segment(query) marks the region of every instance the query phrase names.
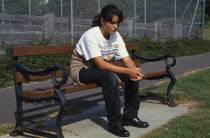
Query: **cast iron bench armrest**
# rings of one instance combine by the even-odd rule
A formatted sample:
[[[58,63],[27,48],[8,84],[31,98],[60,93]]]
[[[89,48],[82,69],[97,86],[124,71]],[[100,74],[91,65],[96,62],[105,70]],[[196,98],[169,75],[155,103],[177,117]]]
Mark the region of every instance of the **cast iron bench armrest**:
[[[68,79],[68,75],[67,72],[64,67],[60,66],[55,66],[48,68],[45,69],[40,71],[32,70],[29,69],[21,65],[18,61],[14,60],[12,62],[14,66],[17,70],[19,72],[23,73],[27,75],[38,76],[52,74],[51,80],[52,78],[52,84],[53,82],[54,86],[58,86],[62,85],[66,83]],[[58,70],[60,70],[60,71],[62,75],[61,74],[61,79],[59,82],[56,78],[56,75],[55,75]]]
[[[176,62],[176,58],[174,56],[170,55],[166,55],[161,57],[155,58],[146,58],[141,56],[136,52],[133,53],[133,54],[135,58],[137,58],[141,60],[152,62],[160,61],[165,60],[166,67],[170,67],[168,68],[175,66]],[[172,63],[170,63],[172,64],[168,63],[168,59],[171,58],[172,59]]]

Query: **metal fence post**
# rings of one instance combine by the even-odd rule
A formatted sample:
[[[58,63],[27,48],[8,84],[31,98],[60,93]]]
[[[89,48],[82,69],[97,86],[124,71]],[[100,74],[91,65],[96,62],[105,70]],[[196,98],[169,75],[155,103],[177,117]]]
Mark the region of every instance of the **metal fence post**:
[[[188,34],[188,39],[190,36],[193,25],[196,14],[198,7],[199,1],[201,0],[197,0],[196,8],[195,9],[191,23],[190,28]]]
[[[29,14],[31,17],[31,0],[29,0]]]
[[[129,20],[127,21],[128,33],[129,38],[130,37],[134,37],[134,22],[133,24],[134,20]]]
[[[203,5],[202,10],[202,14],[201,12],[202,16],[202,38],[204,41],[204,23],[205,9],[205,0],[203,0],[203,2],[202,7]]]
[[[100,6],[101,8],[100,0],[98,0],[98,12],[99,14],[101,10]]]
[[[73,46],[74,37],[73,39],[74,35],[74,32],[73,27],[74,29],[74,25],[73,22],[74,24],[73,17],[73,0],[71,0],[71,43]]]
[[[136,30],[135,32],[136,24],[136,0],[134,0],[134,11],[133,24],[133,38],[137,37],[136,36]]]
[[[155,34],[154,39],[157,40],[158,38],[158,37],[162,32],[162,22],[155,22],[154,25],[154,36]]]
[[[177,4],[177,1],[175,0],[174,3],[175,4],[174,7],[175,5],[174,10],[174,38],[177,38],[177,34],[176,21],[177,23],[176,18],[176,13],[177,11],[176,10],[177,6],[176,8]]]
[[[27,1],[29,2],[28,7],[29,5],[29,14],[31,17],[31,0]],[[31,21],[30,20],[29,25],[31,25]]]
[[[61,18],[63,17],[63,0],[60,0],[61,2],[60,3],[61,4],[61,11],[60,12],[62,12],[60,13]],[[61,26],[63,26],[63,24],[61,23]],[[62,20],[62,19],[61,19]]]
[[[147,21],[147,16],[146,18],[147,10],[147,2],[146,4],[147,0],[144,0],[144,23],[148,22]]]

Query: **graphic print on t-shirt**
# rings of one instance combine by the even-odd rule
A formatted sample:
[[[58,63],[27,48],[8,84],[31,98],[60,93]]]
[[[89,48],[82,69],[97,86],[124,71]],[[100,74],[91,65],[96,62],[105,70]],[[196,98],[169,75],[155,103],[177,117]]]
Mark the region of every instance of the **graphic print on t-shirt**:
[[[105,61],[111,62],[115,61],[115,56],[117,52],[118,48],[118,44],[112,44],[114,45],[103,47],[101,47],[101,52],[102,56]]]

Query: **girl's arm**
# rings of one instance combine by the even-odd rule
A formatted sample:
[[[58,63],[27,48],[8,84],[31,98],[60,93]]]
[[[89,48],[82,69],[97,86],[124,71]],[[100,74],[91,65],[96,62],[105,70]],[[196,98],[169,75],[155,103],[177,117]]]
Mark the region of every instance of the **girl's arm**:
[[[98,68],[98,69],[111,71],[117,73],[121,73],[128,74],[131,78],[131,80],[136,81],[138,81],[142,79],[142,77],[143,73],[142,75],[140,72],[141,69],[136,67],[132,60],[131,61],[130,57],[126,57],[121,60],[125,63],[126,67],[120,67],[105,61],[103,59],[101,56],[97,57],[93,58],[93,60],[97,66]],[[127,62],[132,62],[130,63]]]

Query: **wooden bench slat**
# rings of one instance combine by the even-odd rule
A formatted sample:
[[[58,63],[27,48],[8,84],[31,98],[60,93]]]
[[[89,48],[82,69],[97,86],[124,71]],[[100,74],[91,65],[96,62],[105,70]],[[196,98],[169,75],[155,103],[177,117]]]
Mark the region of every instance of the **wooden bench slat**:
[[[166,75],[168,73],[165,71],[161,71],[163,72],[158,72],[145,74],[145,76],[143,78],[145,79],[158,76]]]
[[[126,46],[126,48],[128,51],[133,50],[138,50],[138,44],[136,43],[127,43]]]
[[[67,54],[71,54],[75,48],[75,46],[67,45],[69,46],[65,45],[60,45],[62,46],[17,46],[12,48],[12,55],[13,57],[24,56],[31,56],[48,55],[52,55]]]
[[[31,99],[35,99],[46,98],[51,97],[55,95],[54,91],[54,87],[47,87],[45,88],[35,89],[27,91],[23,91],[22,93],[23,97]],[[68,93],[69,93],[85,90],[95,88],[99,87],[94,83],[93,84],[79,85],[74,85],[73,83],[70,83],[63,85],[61,88],[65,94]],[[145,79],[158,76],[165,75],[168,73],[165,71],[161,71],[163,72],[158,72],[154,73],[146,74],[144,78]]]
[[[57,46],[17,46],[12,48],[12,57],[27,56],[32,56],[47,55],[51,55],[68,54],[72,54],[73,52],[73,50],[77,47],[74,45],[59,45],[61,46],[55,45]],[[126,44],[126,48],[128,51],[131,50],[137,50],[138,48],[138,44],[131,43],[127,43],[129,44]]]
[[[49,75],[38,76],[26,75],[28,76],[21,74],[23,73],[18,72],[16,73],[15,74],[15,80],[17,83],[29,81],[34,81],[46,79],[50,79],[51,77],[50,73]],[[114,62],[116,63],[112,63],[118,66],[124,67],[125,66],[123,62]],[[139,60],[134,60],[134,62],[138,68],[140,65],[140,64]],[[68,74],[69,77],[70,75],[70,67],[65,67],[66,70]],[[57,77],[61,77],[61,72],[59,71],[57,71],[56,74]]]
[[[81,85],[68,86],[63,89],[64,91],[64,93],[68,93],[80,91],[89,89],[96,88],[98,87],[96,83],[91,84]]]
[[[122,67],[125,67],[125,64],[122,62],[113,62],[112,64]],[[139,67],[140,65],[140,61],[138,60],[133,60],[136,66]]]
[[[49,75],[36,76],[28,75],[24,75],[20,72],[16,72],[18,73],[15,73],[15,80],[17,83],[29,81],[33,81],[46,79],[50,79],[51,77],[50,73]],[[70,75],[70,67],[65,67],[66,70],[68,74],[69,77]],[[57,77],[61,77],[61,72],[59,71],[57,71],[56,74]]]
[[[47,98],[51,97],[55,95],[54,88],[55,87],[45,87],[47,88],[36,89],[25,91],[22,92],[22,96],[29,99],[36,99]],[[82,86],[78,85],[75,85],[71,83],[69,84],[64,85],[61,87],[61,91],[62,89],[64,93],[69,93],[85,90],[95,88],[97,88],[97,85],[95,83],[91,84],[81,85]]]

